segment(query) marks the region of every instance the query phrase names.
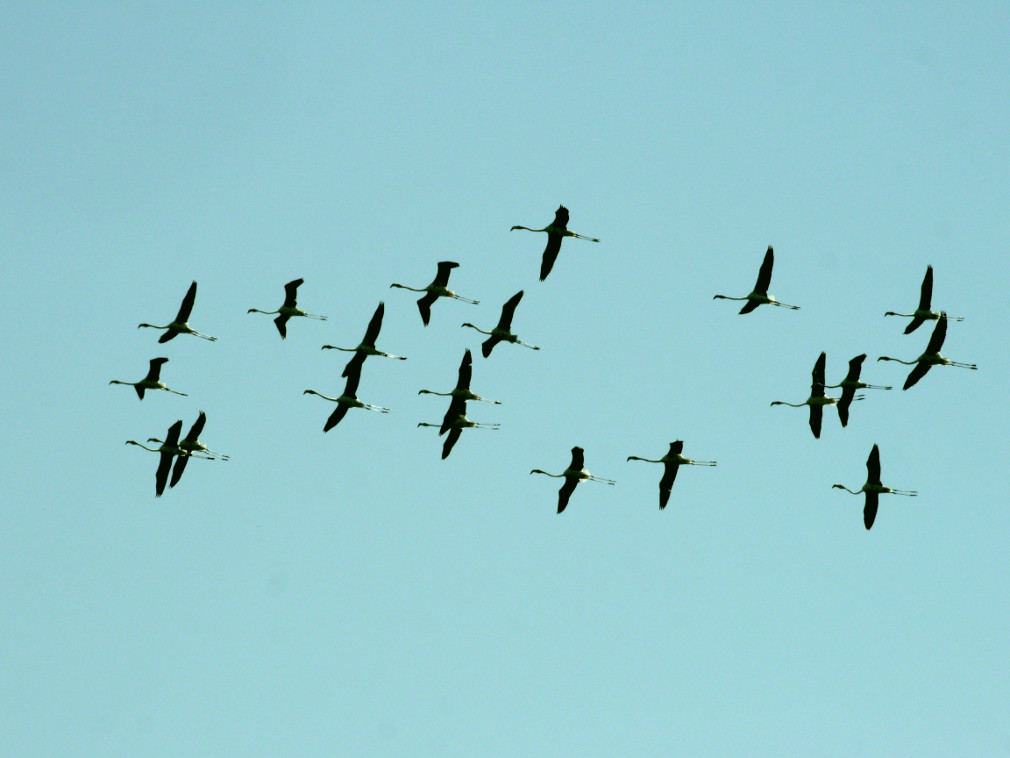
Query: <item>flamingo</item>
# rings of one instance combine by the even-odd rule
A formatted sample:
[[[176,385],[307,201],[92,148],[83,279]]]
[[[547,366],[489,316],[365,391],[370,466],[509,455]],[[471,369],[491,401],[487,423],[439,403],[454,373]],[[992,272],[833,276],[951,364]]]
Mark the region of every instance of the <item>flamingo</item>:
[[[544,281],[551,271],[560,251],[562,240],[566,237],[571,237],[599,243],[599,239],[581,235],[568,230],[569,211],[561,204],[556,212],[554,221],[546,227],[541,229],[535,229],[518,225],[512,226],[510,231],[518,229],[534,232],[545,232],[549,236],[543,255],[540,277],[540,281]]]
[[[456,442],[459,438],[463,429],[475,428],[496,430],[500,428],[500,424],[494,423],[480,423],[469,420],[465,415],[465,401],[457,401],[462,404],[462,408],[451,420],[448,425],[449,433],[444,443],[441,456],[443,460],[447,458]],[[434,427],[442,429],[441,433],[445,430],[446,424],[443,420],[443,424],[439,424],[422,422],[418,423],[418,427]],[[452,403],[458,403],[455,398]]]
[[[489,357],[495,345],[503,341],[521,345],[538,351],[539,347],[521,341],[511,330],[511,322],[516,308],[525,293],[521,290],[509,299],[503,306],[501,315],[498,324],[490,331],[482,330],[470,323],[463,323],[461,327],[470,327],[483,334],[489,335],[489,338],[482,343],[482,353],[485,358]]]
[[[905,328],[904,334],[909,334],[914,331],[923,323],[928,320],[939,320],[942,313],[931,310],[931,300],[933,281],[933,271],[932,266],[928,265],[920,290],[920,298],[918,308],[911,314],[904,314],[887,311],[884,316],[892,316],[909,317],[913,319]],[[948,317],[948,320],[962,321],[963,317]]]
[[[500,401],[487,399],[473,393],[470,389],[470,384],[472,372],[472,357],[470,349],[466,349],[458,370],[458,379],[454,389],[446,393],[437,392],[425,389],[419,390],[418,394],[429,394],[441,396],[447,396],[465,401],[472,400],[501,405]],[[440,432],[444,433],[445,429]]]
[[[907,496],[917,496],[917,492],[890,488],[881,484],[880,475],[880,465],[878,444],[874,444],[866,463],[868,475],[866,483],[858,490],[852,490],[841,484],[833,484],[832,488],[842,489],[854,495],[865,493],[864,514],[864,524],[867,531],[872,527],[877,513],[879,494],[885,493]]]
[[[418,289],[396,283],[390,284],[391,288],[401,288],[416,292],[423,292],[427,293],[421,298],[417,302],[424,326],[429,324],[431,305],[440,297],[452,298],[471,304],[479,304],[479,301],[461,297],[453,291],[447,288],[449,277],[452,270],[460,265],[456,262],[448,261],[442,261],[438,263],[436,276],[432,283],[423,288]]]
[[[164,343],[172,339],[179,334],[190,334],[211,341],[216,341],[217,338],[193,330],[187,323],[194,304],[197,288],[197,282],[193,281],[185,296],[175,319],[169,324],[161,326],[144,323],[139,324],[138,328],[145,327],[168,330],[159,338],[158,343]]]
[[[166,357],[158,357],[150,360],[150,365],[148,373],[143,379],[138,382],[128,382],[117,380],[111,380],[108,384],[133,385],[140,400],[143,400],[144,396],[146,390],[163,390],[175,394],[183,396],[187,396],[186,394],[169,388],[160,381],[160,374],[161,366],[170,360]]]
[[[811,394],[806,400],[798,404],[789,403],[784,401],[773,401],[770,406],[783,405],[795,407],[809,406],[809,425],[815,438],[819,438],[821,429],[823,407],[837,403],[837,398],[825,396],[824,384],[826,355],[823,351],[816,362],[812,372]],[[864,396],[856,396],[853,400],[861,400]]]
[[[360,378],[360,373],[353,373],[348,376],[343,393],[338,397],[330,397],[311,389],[304,390],[303,394],[313,394],[330,401],[339,404],[329,417],[324,426],[324,433],[328,431],[340,422],[350,408],[361,408],[387,414],[391,409],[365,403],[357,399],[356,392]]]
[[[946,336],[947,322],[946,314],[942,311],[925,350],[919,357],[912,361],[905,361],[895,358],[884,356],[878,357],[878,361],[885,360],[915,366],[909,374],[902,388],[906,390],[913,386],[935,365],[953,366],[977,371],[977,365],[953,361],[942,356],[939,352],[943,345]]]
[[[274,322],[282,338],[286,338],[286,325],[288,320],[293,317],[305,317],[320,320],[327,320],[326,316],[307,313],[296,306],[297,288],[304,283],[304,279],[299,278],[284,285],[285,293],[285,299],[282,306],[276,311],[268,312],[253,308],[248,309],[247,313],[259,313],[269,315],[279,314]]]
[[[142,444],[133,440],[127,440],[125,444],[131,444],[146,450],[160,454],[160,460],[156,475],[156,496],[159,497],[163,494],[171,466],[173,457],[180,454],[180,450],[178,446],[178,441],[183,421],[178,420],[169,427],[164,443],[157,448],[149,448]]]
[[[206,412],[200,411],[198,417],[185,437],[176,444],[179,451],[172,472],[172,476],[168,487],[172,488],[180,479],[186,467],[189,458],[196,457],[208,460],[230,460],[229,456],[215,452],[206,447],[198,438],[206,422]],[[147,441],[165,444],[163,440],[152,437]]]
[[[356,348],[346,348],[333,345],[323,345],[321,349],[334,349],[342,351],[355,353],[343,370],[342,376],[346,377],[352,373],[358,372],[366,357],[371,356],[376,356],[402,360],[407,360],[402,356],[398,356],[380,351],[375,348],[375,341],[380,333],[384,312],[384,303],[380,302],[369,322],[362,342]]]
[[[738,314],[745,314],[751,312],[760,305],[765,304],[799,310],[798,306],[786,304],[778,301],[767,292],[771,279],[774,260],[773,246],[768,246],[765,256],[761,265],[756,283],[752,292],[746,296],[740,298],[721,295],[715,295],[712,299],[722,299],[742,301],[747,301]]]
[[[830,388],[843,388],[842,396],[837,403],[837,408],[840,420],[843,427],[847,426],[849,406],[854,399],[856,390],[861,389],[874,389],[889,390],[893,387],[868,384],[859,380],[863,361],[867,358],[865,353],[850,359],[848,373],[839,385],[825,385],[825,389]]]
[[[565,479],[564,483],[560,489],[557,512],[559,514],[565,510],[571,495],[580,481],[595,481],[614,486],[615,481],[591,475],[584,467],[584,449],[577,446],[572,448],[572,460],[568,468],[559,474],[554,474],[538,469],[531,470],[530,475],[537,473],[552,477]]]
[[[230,456],[208,449],[198,438],[206,423],[206,415],[204,411],[200,411],[198,417],[185,437],[179,441],[177,445],[182,455],[203,458],[209,460],[230,460]],[[165,443],[162,439],[153,437],[146,440],[150,442]]]
[[[670,443],[669,452],[659,459],[648,459],[635,456],[628,456],[627,461],[634,460],[664,464],[664,473],[659,484],[659,509],[664,510],[667,504],[680,465],[716,466],[718,462],[695,460],[682,456],[683,441],[679,440]]]

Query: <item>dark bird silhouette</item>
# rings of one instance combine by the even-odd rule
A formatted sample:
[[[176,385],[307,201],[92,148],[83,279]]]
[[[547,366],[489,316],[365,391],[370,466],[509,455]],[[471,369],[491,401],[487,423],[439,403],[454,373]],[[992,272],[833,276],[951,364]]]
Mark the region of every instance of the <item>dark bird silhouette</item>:
[[[518,229],[527,230],[533,232],[545,232],[549,236],[543,255],[540,278],[543,282],[551,271],[559,253],[562,241],[566,237],[571,237],[599,243],[599,239],[581,235],[568,230],[569,212],[562,204],[556,212],[554,221],[546,227],[541,229],[535,229],[518,225],[512,226],[510,231]]]
[[[900,359],[884,356],[878,357],[878,361],[885,360],[915,366],[909,374],[903,386],[904,391],[913,386],[935,365],[953,366],[977,371],[977,365],[953,361],[942,356],[939,352],[943,345],[945,339],[947,327],[947,317],[942,311],[925,350],[919,357],[912,361],[904,361]]]
[[[138,442],[129,439],[125,444],[131,444],[146,450],[160,454],[160,460],[156,475],[156,496],[160,497],[164,491],[172,464],[172,458],[180,453],[178,441],[183,421],[178,420],[169,427],[164,443],[157,448],[149,448]]]
[[[441,424],[419,422],[417,427],[435,427],[441,429],[440,434],[448,428],[448,435],[443,443],[442,460],[446,459],[461,435],[462,430],[471,428],[496,430],[500,428],[500,424],[494,423],[481,423],[470,421],[465,415],[465,401],[454,398],[451,405],[460,409],[447,425],[445,421]]]
[[[914,331],[923,323],[928,320],[939,320],[942,313],[931,310],[931,301],[933,282],[933,271],[932,266],[928,265],[920,290],[920,298],[918,308],[911,314],[903,314],[889,311],[883,315],[888,316],[911,317],[912,321],[905,327],[904,334],[909,334]],[[948,317],[947,320],[962,321],[962,317]]]
[[[503,341],[525,346],[534,350],[539,350],[539,347],[521,341],[511,330],[511,322],[516,308],[525,293],[521,290],[509,299],[503,306],[501,315],[498,324],[490,331],[482,330],[470,323],[463,323],[461,327],[470,327],[483,334],[489,335],[489,338],[482,343],[482,353],[485,358],[489,357],[495,345]]]
[[[826,397],[824,389],[826,353],[822,352],[816,362],[812,372],[811,394],[804,402],[797,404],[790,403],[783,401],[773,401],[770,406],[783,405],[795,407],[809,406],[809,425],[815,438],[819,438],[821,430],[823,406],[837,403],[837,398]],[[857,396],[852,400],[861,400],[864,396]]]
[[[472,371],[472,358],[471,351],[467,349],[460,364],[458,371],[458,379],[454,390],[444,393],[423,389],[419,390],[418,394],[429,394],[441,396],[448,396],[453,398],[440,431],[440,435],[445,433],[454,418],[459,415],[465,415],[465,401],[472,400],[501,405],[500,401],[486,399],[472,392],[470,386]]]
[[[478,300],[473,300],[460,296],[453,291],[447,288],[449,277],[452,270],[460,265],[456,262],[448,261],[439,262],[436,276],[432,283],[423,288],[414,288],[396,283],[390,284],[391,288],[401,288],[416,292],[423,292],[427,293],[421,298],[417,302],[424,326],[429,324],[431,306],[440,296],[459,300],[472,304],[479,304]]]
[[[160,381],[160,374],[161,366],[170,360],[166,357],[159,357],[150,360],[150,365],[148,373],[143,379],[138,382],[128,382],[117,380],[111,380],[110,384],[117,384],[134,386],[136,393],[142,401],[146,390],[162,390],[179,395],[186,396],[186,394],[169,388]]]
[[[197,288],[197,282],[193,281],[185,296],[175,319],[169,324],[161,326],[144,323],[139,324],[138,328],[146,327],[167,330],[159,339],[158,343],[164,343],[172,339],[179,334],[190,334],[211,341],[216,341],[216,338],[193,330],[187,323],[194,305]]]
[[[786,304],[778,301],[772,296],[768,294],[768,288],[770,284],[774,262],[773,246],[768,246],[765,256],[761,265],[756,283],[752,292],[744,297],[733,297],[722,295],[715,295],[712,299],[722,299],[742,301],[747,301],[738,314],[745,314],[751,312],[760,305],[765,304],[799,310],[798,306]]]
[[[825,385],[825,388],[843,388],[842,396],[837,403],[837,408],[840,420],[843,427],[847,426],[849,405],[855,398],[855,392],[859,389],[874,389],[889,390],[893,387],[873,385],[860,381],[861,366],[866,357],[865,353],[850,359],[847,376],[837,385]]]
[[[296,300],[298,287],[304,283],[304,279],[300,278],[287,283],[284,287],[285,291],[285,299],[283,304],[278,310],[269,312],[253,308],[248,309],[247,313],[259,313],[269,315],[278,314],[274,322],[282,338],[286,338],[286,325],[288,320],[293,317],[305,317],[320,320],[327,320],[326,316],[311,314],[297,307]]]
[[[229,456],[215,452],[206,447],[199,439],[206,422],[206,412],[200,411],[198,417],[185,437],[177,443],[178,452],[169,485],[170,489],[180,480],[189,459],[195,457],[207,460],[230,460]],[[166,444],[159,438],[152,437],[146,441]]]
[[[324,426],[325,433],[337,425],[351,408],[361,408],[388,414],[390,409],[365,403],[357,399],[356,393],[361,374],[355,372],[350,374],[346,380],[345,389],[340,397],[330,397],[311,389],[304,390],[303,394],[313,394],[330,401],[339,404],[329,417]]]
[[[898,490],[881,485],[879,451],[878,447],[875,443],[866,462],[867,470],[867,481],[860,489],[854,491],[841,484],[833,484],[833,488],[842,489],[853,494],[865,493],[864,514],[864,524],[867,531],[871,528],[876,518],[879,494],[886,493],[908,496],[917,496],[917,491]]]
[[[596,481],[611,485],[615,485],[615,481],[591,475],[584,467],[584,449],[577,446],[572,448],[572,461],[568,468],[560,474],[552,474],[539,469],[532,469],[530,475],[537,473],[557,478],[564,478],[564,482],[559,491],[559,496],[557,512],[559,514],[565,510],[571,495],[580,481]]]
[[[664,464],[664,472],[659,484],[659,509],[663,510],[667,505],[678,470],[681,465],[717,466],[717,462],[695,460],[682,456],[683,441],[679,440],[670,443],[669,452],[659,459],[648,459],[635,456],[629,456],[626,461],[637,460]]]
[[[323,345],[321,349],[331,349],[355,353],[345,367],[341,376],[346,377],[353,373],[359,372],[366,358],[370,356],[386,357],[405,361],[406,357],[393,355],[376,349],[375,342],[379,335],[382,324],[384,312],[384,303],[380,302],[369,322],[362,342],[356,348],[346,348],[333,345]]]

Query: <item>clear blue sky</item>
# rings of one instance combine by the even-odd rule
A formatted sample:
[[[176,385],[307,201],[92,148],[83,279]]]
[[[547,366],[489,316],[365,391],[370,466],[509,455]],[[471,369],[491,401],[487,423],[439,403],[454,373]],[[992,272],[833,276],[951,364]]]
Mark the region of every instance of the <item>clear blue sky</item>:
[[[445,5],[288,3],[267,11],[246,4],[7,4],[0,36],[0,217],[4,262],[3,463],[0,469],[0,753],[7,755],[441,755],[995,755],[1010,752],[1010,636],[1006,429],[1010,128],[1007,8],[1002,3],[776,4],[521,4],[493,11]],[[900,386],[909,369],[876,356],[916,357],[933,325],[908,336],[884,311],[914,308],[927,264],[935,268],[934,306],[966,319],[950,326],[943,354],[981,369],[936,368],[911,391],[869,392],[844,430],[829,408],[820,440],[811,437],[804,409],[769,407],[771,400],[803,401],[817,354],[826,350],[829,382],[841,380],[849,358],[866,351],[864,381]],[[352,411],[333,432],[321,432],[332,406],[302,390],[340,394],[345,357],[320,345],[356,344],[379,300],[387,304],[379,346],[409,360],[368,359],[358,395],[393,412]],[[209,414],[202,440],[233,460],[191,463],[177,488],[154,498],[155,456],[123,443],[192,423],[201,408]],[[501,431],[466,431],[446,462],[435,431],[415,424],[441,419],[446,403],[416,390],[451,388],[464,348],[475,350],[473,389],[503,405],[471,404],[471,419],[502,423]],[[884,484],[920,491],[917,499],[884,496],[873,531],[863,529],[860,500],[830,486],[860,487],[872,444],[880,444]],[[424,329],[412,295],[388,284],[426,285],[440,259],[460,262],[450,284],[481,305],[439,301]],[[560,202],[571,210],[570,228],[602,242],[565,241],[551,277],[537,281],[545,237],[508,228],[547,225]],[[718,468],[682,468],[666,511],[656,508],[660,468],[624,459],[661,456],[674,439]],[[763,307],[747,316],[712,294],[746,295],[768,244],[777,250],[771,292],[800,311]],[[506,298],[526,290],[512,326],[540,352],[502,344],[487,361],[467,320],[489,329]],[[565,468],[573,445],[585,447],[587,468],[618,485],[580,484],[565,514],[555,515],[558,482],[528,472]],[[191,324],[219,341],[180,337],[163,346],[140,322],[166,323],[193,279],[200,285]],[[245,313],[279,306],[285,282],[303,276],[299,304],[329,321],[293,320],[283,342],[268,317]],[[168,356],[162,379],[189,397],[153,392],[143,401],[109,379],[139,380],[154,356]]]

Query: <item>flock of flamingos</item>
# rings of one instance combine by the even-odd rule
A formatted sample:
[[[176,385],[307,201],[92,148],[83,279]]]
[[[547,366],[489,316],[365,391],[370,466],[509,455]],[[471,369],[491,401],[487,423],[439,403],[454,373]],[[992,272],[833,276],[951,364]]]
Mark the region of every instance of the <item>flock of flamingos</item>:
[[[927,321],[936,322],[927,346],[917,358],[907,361],[882,355],[877,361],[894,361],[913,366],[902,388],[912,388],[934,366],[952,366],[976,370],[976,365],[949,360],[940,354],[946,335],[948,321],[964,320],[931,309],[933,270],[929,265],[921,285],[919,305],[911,314],[888,312],[884,315],[912,318],[903,333],[910,334]],[[183,438],[181,419],[172,424],[164,438],[148,438],[159,447],[149,447],[131,439],[126,442],[160,455],[156,476],[156,497],[179,482],[190,458],[228,460],[228,456],[210,450],[199,439],[207,419],[203,411]],[[870,389],[891,390],[888,386],[872,385],[859,380],[865,353],[850,360],[847,376],[837,385],[825,384],[825,352],[821,353],[813,368],[810,396],[801,403],[774,402],[770,405],[808,406],[810,427],[815,439],[820,437],[823,407],[835,404],[842,426],[847,426],[850,403],[864,398],[856,390]],[[325,345],[321,347],[353,353],[341,374],[347,380],[342,395],[332,398],[309,388],[305,392],[337,404],[323,426],[325,433],[337,425],[351,407],[387,413],[390,409],[362,402],[357,395],[362,365],[369,355],[401,360],[406,359],[376,349],[385,306],[380,302],[368,325],[361,343],[352,348]],[[446,393],[422,389],[418,393],[451,397],[450,404],[440,424],[421,422],[417,426],[438,427],[440,435],[446,435],[441,458],[446,458],[465,428],[498,428],[499,424],[475,423],[465,416],[468,400],[500,404],[471,392],[472,355],[468,348],[459,366],[456,386]],[[868,531],[875,521],[879,494],[915,496],[916,491],[895,489],[881,484],[879,449],[875,443],[867,460],[867,481],[856,491],[837,483],[833,487],[864,497],[864,525]],[[440,298],[450,298],[477,305],[478,301],[462,297],[447,287],[450,274],[460,264],[442,260],[432,283],[418,289],[393,282],[390,287],[425,293],[416,303],[425,327],[429,323],[432,305]],[[539,277],[542,282],[551,272],[565,237],[600,242],[568,230],[569,211],[560,205],[551,224],[539,229],[516,225],[511,228],[548,234]],[[774,261],[773,247],[768,246],[753,290],[742,298],[715,294],[714,299],[745,301],[739,313],[746,314],[765,304],[798,311],[798,306],[782,303],[768,293]],[[559,491],[557,513],[564,511],[579,481],[595,481],[614,486],[614,481],[592,475],[584,466],[584,449],[572,447],[570,465],[557,475],[535,468],[530,473],[564,479]],[[540,347],[521,341],[512,330],[511,321],[524,293],[520,290],[503,305],[498,324],[488,331],[469,323],[462,324],[488,336],[482,345],[482,355],[487,359],[497,344],[505,341],[539,351]],[[628,459],[663,464],[664,470],[659,485],[659,509],[665,509],[680,465],[716,466],[716,462],[696,460],[682,456],[683,441],[672,442],[667,453],[656,460],[629,455]],[[196,331],[187,324],[195,302],[197,283],[193,281],[174,320],[165,325],[142,323],[137,326],[165,330],[157,342],[164,343],[183,333],[212,341],[217,338]],[[326,321],[326,317],[308,313],[297,306],[296,294],[302,278],[286,283],[284,303],[274,312],[251,308],[247,312],[275,315],[274,322],[282,338],[286,337],[288,320],[298,316]],[[159,376],[167,357],[151,358],[148,374],[138,382],[112,380],[110,384],[132,385],[141,401],[148,389],[185,395],[164,385]],[[828,388],[841,388],[841,398],[826,396]]]

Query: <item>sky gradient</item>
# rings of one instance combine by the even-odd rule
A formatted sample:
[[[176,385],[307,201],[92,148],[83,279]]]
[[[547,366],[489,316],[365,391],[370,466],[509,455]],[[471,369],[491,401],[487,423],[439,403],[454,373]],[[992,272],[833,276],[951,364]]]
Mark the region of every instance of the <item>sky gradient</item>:
[[[1002,4],[802,5],[574,3],[560,10],[523,2],[498,10],[401,5],[293,3],[267,10],[242,4],[8,4],[0,37],[0,226],[5,254],[4,464],[0,468],[0,753],[7,755],[823,755],[997,755],[1010,753],[1010,671],[1006,479],[1008,259],[1010,20]],[[942,354],[980,369],[937,368],[904,393],[905,368],[876,356],[916,357],[934,325],[903,336],[905,322],[882,314],[914,308],[928,264],[935,270],[933,306],[966,319],[950,325]],[[827,408],[820,440],[811,437],[806,410],[769,405],[808,397],[812,365],[824,350],[830,384],[864,351],[863,381],[897,387],[853,404],[848,428]],[[333,405],[302,391],[339,395],[346,356],[321,344],[356,345],[379,301],[386,305],[378,347],[408,360],[367,359],[357,396],[392,412],[353,411],[330,433],[321,428]],[[154,498],[156,456],[123,443],[161,435],[179,418],[187,430],[201,409],[209,416],[201,440],[231,461],[191,461],[179,486]],[[465,348],[474,351],[472,390],[503,404],[470,403],[467,416],[502,428],[465,431],[446,461],[435,429],[448,403],[418,389],[449,390]],[[873,531],[863,529],[861,500],[830,485],[861,486],[872,444],[879,444],[884,484],[920,492],[916,499],[883,495]],[[440,260],[459,261],[449,285],[480,305],[440,300],[424,328],[413,295],[389,284],[426,285]],[[749,293],[767,245],[776,247],[771,292],[800,311],[763,306],[747,316],[712,295]],[[602,241],[566,240],[550,277],[537,281],[546,236],[509,228],[546,226],[560,203],[571,211],[570,229]],[[717,468],[682,467],[665,512],[657,509],[660,468],[625,458],[658,458],[679,438],[686,456],[718,461]],[[555,514],[559,481],[528,474],[533,467],[560,473],[579,444],[588,470],[618,484],[580,483],[563,515]],[[502,344],[485,360],[467,320],[487,330],[519,289],[514,331],[541,351]],[[190,324],[218,342],[181,336],[163,345],[139,322],[168,323],[192,280],[200,285]],[[329,320],[292,319],[284,341],[268,318],[245,311],[279,307],[285,282],[302,277],[298,305]],[[107,384],[140,379],[156,356],[168,357],[161,379],[188,398]]]

